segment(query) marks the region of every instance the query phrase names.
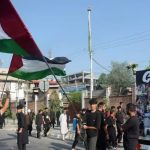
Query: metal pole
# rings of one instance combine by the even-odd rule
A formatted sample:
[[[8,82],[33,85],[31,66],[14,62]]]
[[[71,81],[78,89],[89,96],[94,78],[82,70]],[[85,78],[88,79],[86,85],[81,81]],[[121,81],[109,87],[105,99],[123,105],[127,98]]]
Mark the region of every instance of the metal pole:
[[[132,88],[132,103],[136,104],[136,81],[135,79],[134,84]],[[135,78],[136,78],[136,77],[135,76]]]
[[[46,92],[45,83],[46,81],[44,79],[43,83],[44,81],[44,103],[47,105]]]
[[[35,114],[37,114],[37,106],[38,96],[39,95],[35,94]]]
[[[94,97],[93,96],[93,66],[92,68],[93,64],[92,59],[92,53],[91,55],[90,62],[91,68],[90,69],[91,77],[90,82],[91,80],[90,85],[90,98]]]
[[[85,108],[85,91],[82,91],[82,109]]]
[[[28,83],[26,83],[25,94],[26,94],[25,98],[26,104],[26,113],[27,115],[28,107],[28,87],[29,89]]]
[[[74,106],[70,101],[69,97],[68,96],[64,90],[62,86],[58,80],[52,69],[49,65],[45,57],[43,55],[43,60],[44,60],[48,68],[49,68],[53,75],[56,81],[60,87],[63,93],[63,95],[65,95],[67,99],[70,103],[75,113],[76,111],[76,110]]]
[[[90,98],[92,98],[93,94],[92,96],[93,90],[93,61],[92,63],[93,59],[93,53],[92,46],[91,31],[91,9],[88,9],[88,47],[90,58]]]

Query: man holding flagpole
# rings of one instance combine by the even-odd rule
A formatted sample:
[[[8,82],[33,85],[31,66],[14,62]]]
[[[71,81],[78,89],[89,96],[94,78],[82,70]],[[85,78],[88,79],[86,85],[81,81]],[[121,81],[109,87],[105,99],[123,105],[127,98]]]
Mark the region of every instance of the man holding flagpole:
[[[10,100],[10,92],[9,91],[6,91],[6,100],[4,106],[2,105],[2,102],[0,102],[0,128],[2,128],[4,122],[3,115],[7,109],[9,105],[9,100]],[[2,100],[1,100],[2,101]]]
[[[2,102],[0,102],[0,115],[3,115],[7,109],[9,105],[9,100],[10,100],[10,91],[6,91],[6,100],[4,106],[2,105]],[[1,100],[2,101],[2,100]]]

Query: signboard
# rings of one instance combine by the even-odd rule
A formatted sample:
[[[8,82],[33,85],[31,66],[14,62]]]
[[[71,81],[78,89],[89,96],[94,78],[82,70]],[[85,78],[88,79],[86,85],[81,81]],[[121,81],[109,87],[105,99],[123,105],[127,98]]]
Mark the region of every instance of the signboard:
[[[41,91],[46,92],[49,88],[49,82],[44,80],[42,80],[44,81],[39,83],[39,87]]]
[[[79,85],[75,86],[76,85],[68,86],[64,86],[63,88],[66,93],[70,92],[81,91],[86,90],[86,86],[82,84],[83,85]],[[62,94],[63,93],[61,89],[59,90]]]
[[[137,71],[136,74],[136,90],[137,96],[136,101],[138,105],[143,112],[150,112],[150,70],[144,70],[140,71]]]
[[[150,70],[144,70],[140,71],[137,71],[136,74],[136,83],[137,85],[142,84],[150,84]]]
[[[140,96],[144,96],[144,95],[148,97],[149,99],[150,95],[150,70],[143,70],[141,71],[137,71],[136,74],[136,79],[137,91],[137,95]]]

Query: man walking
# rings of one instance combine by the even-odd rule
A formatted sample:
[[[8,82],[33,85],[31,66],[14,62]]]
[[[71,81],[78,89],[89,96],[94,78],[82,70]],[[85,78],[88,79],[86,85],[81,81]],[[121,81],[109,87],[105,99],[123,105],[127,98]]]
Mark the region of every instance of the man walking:
[[[36,117],[35,123],[36,123],[37,134],[37,138],[41,139],[40,138],[41,128],[41,126],[43,123],[43,121],[42,110],[40,109]]]
[[[30,109],[28,109],[28,112],[26,116],[27,126],[29,136],[31,136],[31,134],[33,127],[32,128],[33,120],[33,115]]]
[[[17,138],[18,150],[26,150],[26,145],[28,142],[28,134],[26,125],[25,120],[25,115],[23,113],[23,107],[22,105],[18,105],[17,108],[17,115],[18,125],[17,134]]]
[[[44,120],[43,124],[44,130],[44,136],[47,137],[47,134],[50,129],[50,122],[51,122],[49,113],[48,112],[48,108],[46,107],[44,112],[43,115]]]
[[[95,150],[96,148],[96,144],[97,140],[98,132],[100,128],[101,122],[101,116],[99,112],[97,110],[97,100],[93,98],[91,100],[90,98],[89,105],[90,103],[90,107],[91,111],[90,109],[86,114],[86,125],[83,126],[84,129],[86,129],[87,137],[87,146],[88,150]]]
[[[59,119],[60,123],[61,132],[62,136],[62,140],[65,141],[65,136],[68,132],[68,125],[67,120],[67,116],[66,112],[67,112],[65,108],[62,114],[61,114]]]

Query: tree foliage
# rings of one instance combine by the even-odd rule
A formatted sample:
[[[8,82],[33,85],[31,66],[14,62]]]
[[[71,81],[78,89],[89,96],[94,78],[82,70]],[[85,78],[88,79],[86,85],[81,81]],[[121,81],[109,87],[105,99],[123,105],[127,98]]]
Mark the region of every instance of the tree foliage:
[[[53,90],[50,96],[49,105],[51,111],[55,112],[60,110],[60,102],[58,94],[56,91],[55,89],[54,92]]]
[[[150,65],[145,68],[146,70],[150,70]]]
[[[72,92],[69,94],[69,98],[71,102],[76,103],[80,103],[81,101],[81,92]]]
[[[108,80],[108,78],[107,74],[103,73],[99,76],[98,83],[98,84],[107,85],[108,83],[107,78]]]
[[[110,73],[106,75],[107,74],[101,74],[99,78],[99,83],[101,84],[105,84],[107,86],[111,86],[112,88],[112,92],[115,94],[119,95],[126,94],[127,90],[126,89],[127,87],[131,87],[132,86],[134,82],[134,78],[132,70],[131,70],[127,68],[128,65],[125,61],[124,63],[112,62],[111,66],[112,68],[111,72]]]

